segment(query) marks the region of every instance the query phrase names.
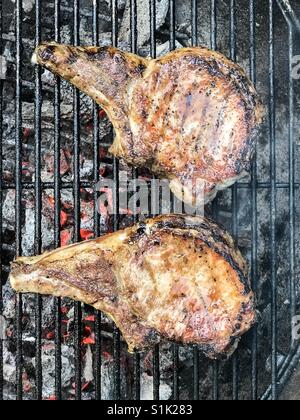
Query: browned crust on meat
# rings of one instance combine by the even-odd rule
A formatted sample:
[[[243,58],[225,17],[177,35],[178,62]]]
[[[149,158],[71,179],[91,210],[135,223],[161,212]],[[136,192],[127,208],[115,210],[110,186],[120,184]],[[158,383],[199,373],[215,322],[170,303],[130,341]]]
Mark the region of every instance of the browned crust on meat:
[[[158,217],[138,224],[131,228],[94,240],[56,250],[38,257],[20,258],[12,264],[12,270],[10,278],[12,286],[17,292],[34,292],[68,297],[85,302],[106,313],[116,322],[129,346],[129,350],[142,350],[158,342],[162,338],[184,344],[197,344],[201,350],[211,358],[221,357],[231,352],[239,338],[255,323],[255,305],[254,296],[250,288],[245,261],[234,245],[232,238],[211,220],[186,216],[171,215]]]
[[[108,47],[73,47],[50,43],[38,47],[35,56],[38,63],[66,79],[90,96],[106,110],[115,128],[116,136],[114,143],[110,150],[116,157],[123,158],[133,165],[139,167],[146,167],[162,178],[171,180],[171,188],[175,195],[189,204],[195,205],[197,197],[204,193],[204,202],[212,200],[218,191],[231,185],[248,171],[255,146],[256,135],[263,118],[264,111],[254,87],[242,68],[221,54],[202,47],[185,48],[174,51],[161,58],[149,60]]]

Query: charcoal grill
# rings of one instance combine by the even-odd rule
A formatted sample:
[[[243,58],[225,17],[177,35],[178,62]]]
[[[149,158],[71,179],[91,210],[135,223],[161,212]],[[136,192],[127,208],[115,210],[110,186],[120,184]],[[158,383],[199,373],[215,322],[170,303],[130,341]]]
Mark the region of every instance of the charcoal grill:
[[[230,190],[219,195],[213,204],[211,210],[215,218],[227,225],[250,260],[252,285],[258,296],[261,321],[244,339],[237,353],[227,362],[210,362],[203,358],[196,348],[190,350],[188,363],[184,360],[179,346],[170,344],[168,351],[172,361],[171,381],[168,397],[172,399],[190,398],[199,399],[278,399],[283,388],[300,358],[299,342],[292,340],[292,320],[295,315],[300,314],[298,278],[299,274],[298,229],[299,206],[295,203],[299,185],[297,164],[299,157],[297,141],[300,132],[295,113],[300,95],[299,81],[293,78],[294,57],[299,49],[299,5],[285,0],[245,0],[241,1],[191,0],[187,21],[188,43],[195,46],[202,42],[229,55],[234,61],[241,58],[251,78],[264,93],[264,101],[267,108],[266,122],[259,142],[250,177],[241,181]],[[101,146],[98,105],[93,105],[93,175],[89,182],[81,180],[81,138],[80,93],[73,89],[73,176],[71,181],[63,182],[60,172],[62,138],[61,81],[56,79],[53,96],[54,118],[54,180],[50,182],[42,181],[42,105],[44,93],[41,68],[31,68],[35,79],[27,81],[23,72],[25,44],[23,0],[14,0],[14,29],[5,30],[5,11],[1,1],[1,55],[8,41],[15,47],[15,59],[12,67],[14,74],[1,78],[0,148],[5,144],[6,138],[2,137],[6,83],[13,83],[15,92],[15,166],[13,179],[5,181],[2,170],[2,152],[0,194],[2,203],[8,191],[15,191],[15,229],[14,256],[22,255],[23,191],[31,190],[34,194],[34,253],[39,254],[42,250],[42,197],[45,190],[54,191],[54,244],[57,248],[61,243],[61,194],[64,189],[73,189],[74,242],[81,240],[81,188],[92,189],[99,179],[99,166],[101,162],[98,151]],[[142,379],[145,362],[149,366],[153,399],[160,399],[163,382],[161,367],[165,354],[158,345],[147,361],[142,355],[126,356],[127,364],[124,368],[125,351],[119,333],[115,328],[112,333],[112,385],[114,399],[141,399]],[[44,399],[43,390],[43,297],[35,296],[34,391],[27,397],[24,385],[25,377],[23,322],[24,296],[18,295],[16,300],[15,323],[12,339],[16,356],[16,370],[9,399],[31,398]],[[34,116],[34,178],[30,181],[23,180],[22,153],[24,134],[22,115],[24,90],[34,92],[35,109]],[[101,36],[99,28],[99,18],[104,1],[71,0],[68,11],[73,26],[72,43],[78,45],[81,41],[81,19],[83,7],[90,10],[92,42],[97,45]],[[57,298],[53,300],[54,335],[51,339],[55,346],[55,383],[52,399],[62,399],[64,383],[62,360],[62,300]],[[82,305],[75,302],[73,327],[74,365],[74,398],[78,400],[84,398],[82,354]],[[61,0],[49,2],[52,12],[45,17],[43,0],[36,0],[33,11],[35,17],[34,44],[38,45],[44,37],[43,22],[51,20],[55,41],[61,42]],[[104,394],[101,363],[103,359],[102,338],[102,314],[96,313],[94,320],[94,368],[90,398],[101,399]],[[169,0],[169,9],[166,21],[160,29],[159,35],[165,42],[168,38],[170,51],[176,48],[178,26],[176,9],[181,2]],[[0,231],[2,248],[1,263],[0,315],[5,314],[6,302],[3,291],[7,284],[8,262],[3,256],[6,238],[2,231],[3,219],[1,210]],[[130,4],[130,45],[132,53],[138,52],[138,9],[136,0],[127,0]],[[149,51],[152,57],[156,57],[157,35],[156,11],[159,0],[149,0],[150,24]],[[111,44],[118,47],[119,16],[117,0],[110,0]],[[5,342],[0,340],[0,399],[7,398],[4,360]],[[102,234],[100,220],[95,206],[94,217],[94,235],[98,236]],[[131,379],[126,393],[122,384],[124,369]],[[113,177],[117,182],[119,174],[119,161],[113,160]],[[116,210],[113,220],[113,227],[116,231],[120,225],[120,216]],[[118,209],[118,196],[114,196],[114,206]],[[96,190],[93,195],[95,203],[99,194]],[[250,235],[244,242],[245,231]],[[244,209],[246,217],[240,216]]]

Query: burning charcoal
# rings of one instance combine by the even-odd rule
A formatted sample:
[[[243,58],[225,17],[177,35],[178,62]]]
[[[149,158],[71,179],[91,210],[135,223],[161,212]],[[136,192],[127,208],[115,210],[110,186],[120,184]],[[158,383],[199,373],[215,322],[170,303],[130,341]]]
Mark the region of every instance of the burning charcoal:
[[[140,47],[144,45],[149,39],[150,35],[150,9],[148,0],[137,0],[137,24],[138,46]],[[119,37],[120,41],[129,43],[130,39],[130,2],[131,1],[127,0],[124,15],[120,29]],[[157,29],[161,27],[164,23],[169,9],[169,0],[156,0],[156,25]]]

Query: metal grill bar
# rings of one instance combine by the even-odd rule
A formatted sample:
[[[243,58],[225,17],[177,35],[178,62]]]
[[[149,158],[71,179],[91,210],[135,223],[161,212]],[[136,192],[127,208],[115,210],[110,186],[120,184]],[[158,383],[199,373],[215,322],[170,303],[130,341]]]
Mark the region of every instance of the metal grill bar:
[[[179,350],[177,344],[172,344],[173,362],[173,399],[178,401],[179,397]],[[170,51],[175,50],[176,46],[176,8],[175,10],[176,5],[174,0],[169,0],[169,5],[170,21],[169,26],[170,38],[169,43],[170,43],[169,47]],[[171,198],[172,202],[172,211],[174,211],[174,198],[173,193]]]
[[[193,351],[193,396],[194,400],[199,400],[199,351],[197,346],[194,346]],[[191,0],[191,13],[192,35],[192,46],[197,46],[198,40],[198,1],[196,0]]]
[[[61,82],[59,77],[56,77],[56,82],[54,92],[54,138],[55,142],[54,147],[54,198],[55,202],[54,207],[54,245],[57,249],[61,244],[60,235],[60,221],[61,199],[61,195],[60,190],[61,186],[60,167],[60,151],[61,139],[60,135],[61,123],[60,100],[61,96]],[[54,298],[55,330],[55,396],[57,400],[62,400],[61,379],[62,362],[61,357],[61,298]],[[60,0],[55,0],[54,5],[54,11],[55,41],[60,43],[60,9],[61,7]]]
[[[121,374],[120,369],[120,333],[118,329],[114,326],[113,340],[114,366],[114,398],[118,400],[121,398],[121,389],[120,378]],[[113,167],[114,181],[116,186],[115,190],[114,203],[114,231],[119,230],[119,193],[118,195],[119,187],[119,164],[118,160],[114,156],[113,161]],[[118,16],[117,18],[118,5],[117,0],[112,0],[111,4],[112,14],[112,45],[117,48],[118,40]]]
[[[153,396],[154,400],[159,400],[160,398],[160,360],[159,349],[159,345],[156,345],[154,349],[153,364]]]
[[[96,186],[99,180],[99,169],[100,165],[99,152],[99,134],[100,136],[99,127],[99,107],[94,101],[93,108],[93,132],[94,176],[94,234],[95,238],[99,237],[101,233],[100,230],[100,218],[98,213],[97,204],[98,194]],[[101,366],[102,362],[101,351],[101,313],[95,310],[95,345],[96,349],[95,354],[95,400],[101,400]],[[97,47],[99,44],[99,27],[98,20],[99,6],[97,0],[93,0],[93,44]]]
[[[73,170],[73,178],[74,186],[73,184],[74,207],[74,242],[79,242],[81,238],[80,235],[80,207],[81,209],[80,200],[80,98],[78,89],[74,88],[73,109],[74,116],[73,137],[74,141],[73,156],[74,161]],[[75,310],[74,319],[74,325],[75,365],[75,394],[76,400],[81,400],[81,373],[82,369],[81,356],[81,302],[75,302],[74,305]],[[73,41],[74,46],[78,46],[80,42],[79,34],[80,26],[80,0],[74,0],[73,4],[74,10],[73,22],[74,26]]]
[[[236,61],[236,4],[235,0],[230,0],[230,29],[229,27],[230,35],[230,58],[234,61]],[[232,232],[234,237],[238,240],[238,222],[237,218],[238,210],[238,189],[235,184],[232,188]],[[238,349],[233,356],[232,363],[232,373],[233,377],[232,384],[232,400],[238,400],[238,374],[239,376],[238,367]]]
[[[296,280],[295,263],[296,259],[295,244],[295,218],[296,214],[295,207],[295,147],[294,124],[294,90],[293,69],[293,58],[294,54],[293,33],[291,25],[289,25],[289,80],[288,84],[289,98],[289,181],[290,185],[289,194],[289,207],[290,211],[289,218],[290,240],[290,300],[291,326],[293,318],[296,314],[296,286],[295,282]],[[294,345],[292,337],[291,347],[295,346]]]
[[[191,16],[192,34],[192,46],[197,46],[198,40],[198,21],[197,23],[198,17],[198,12],[197,8],[198,8],[197,0],[191,0]]]
[[[36,66],[35,71],[35,254],[37,255],[41,253],[42,244],[41,241],[41,223],[42,201],[41,174],[41,113],[42,99],[41,76],[41,70],[40,66]],[[35,346],[36,356],[36,399],[41,401],[42,397],[42,340],[41,336],[42,322],[42,299],[41,295],[36,295],[35,298],[36,303],[35,316],[36,340]],[[41,7],[40,0],[36,0],[35,13],[35,45],[38,46],[41,40]]]
[[[21,210],[22,188],[21,184],[22,170],[22,87],[21,83],[22,53],[22,0],[16,0],[15,7],[15,22],[16,56],[16,81],[15,104],[15,123],[16,127],[15,136],[15,145],[16,149],[15,162],[15,172],[16,192],[15,205],[16,239],[16,256],[20,256],[22,252],[22,233]],[[23,395],[22,375],[23,371],[22,340],[22,296],[18,293],[16,303],[16,328],[17,350],[17,357],[16,361],[17,365],[16,371],[17,399],[22,401]]]
[[[3,116],[3,82],[1,77],[0,80],[0,202],[2,206],[3,193],[2,186],[2,142],[3,138],[2,134]],[[0,340],[0,401],[3,400],[3,340]],[[2,278],[2,254],[0,251],[0,318],[3,313],[3,301]],[[2,54],[2,43],[3,21],[3,12],[2,1],[0,4],[0,51]],[[0,211],[0,242],[2,245],[2,211]]]
[[[211,39],[210,41],[211,45],[211,49],[215,50],[216,49],[217,39],[217,6],[216,4],[217,0],[211,0],[211,24]]]
[[[276,156],[276,142],[275,119],[275,87],[274,64],[274,18],[273,1],[269,0],[269,119],[270,141],[270,175],[271,189],[270,212],[271,234],[270,241],[271,239],[271,332],[272,336],[271,340],[272,344],[272,356],[271,360],[272,370],[272,396],[273,400],[277,400],[277,290],[277,277],[276,273],[277,269],[276,254],[276,173],[276,164],[275,160]]]
[[[198,400],[199,398],[199,351],[197,346],[194,346],[193,351],[193,396],[194,400]],[[197,46],[198,37],[197,34],[197,24],[198,12],[197,8],[198,8],[197,0],[191,0],[191,11],[192,33],[192,46]]]
[[[153,400],[159,400],[160,396],[160,364],[159,349],[159,345],[156,345],[153,350]],[[149,0],[150,20],[150,53],[152,58],[156,58],[156,0]],[[160,199],[153,196],[151,198],[151,204],[155,198]],[[152,178],[155,179],[155,177]]]
[[[210,31],[211,36],[210,41],[211,50],[215,50],[217,45],[217,0],[211,0],[210,19],[211,26]],[[219,362],[217,361],[212,362],[213,384],[212,392],[214,401],[219,399]],[[214,201],[212,206],[213,216],[216,221],[218,220],[218,196]]]
[[[251,282],[254,293],[257,293],[257,278],[258,274],[257,263],[258,252],[257,247],[257,161],[256,150],[253,160],[251,174],[251,199],[252,203],[251,220],[251,237],[252,241],[251,254]],[[255,0],[250,0],[249,9],[249,36],[250,46],[249,50],[250,62],[250,77],[255,85],[256,80],[256,66],[255,41],[256,43],[255,34]],[[253,329],[251,364],[251,392],[252,400],[257,400],[258,396],[257,386],[258,382],[257,373],[257,353],[258,339],[257,328],[256,325]]]
[[[138,49],[137,26],[137,5],[136,0],[131,0],[130,5],[130,30],[131,48],[131,52],[135,54],[137,53]],[[140,355],[137,351],[134,356],[134,396],[135,400],[140,400],[140,366],[141,360]],[[135,181],[138,177],[138,172],[137,168],[132,170],[132,175],[134,182],[134,191],[138,191],[137,185]],[[137,214],[134,214],[133,219],[134,223],[138,222],[138,218]],[[135,213],[137,210],[135,202]]]
[[[2,136],[3,116],[3,82],[0,78],[0,202],[2,206],[3,193],[2,184],[2,140],[3,140]],[[3,344],[3,340],[0,340],[0,400],[3,400]],[[0,317],[3,313],[3,301],[2,278],[2,253],[0,252],[0,295]],[[0,39],[0,50],[2,53],[2,43],[3,21],[3,8],[1,2],[0,7],[0,32],[1,30]],[[0,242],[2,245],[2,210],[0,213]]]
[[[170,35],[170,49],[171,51],[175,49],[176,47],[176,36],[175,17],[175,0],[169,0],[169,5],[170,21],[170,25],[169,29]]]
[[[150,0],[149,2],[150,16],[150,54],[152,58],[156,58],[156,0]]]

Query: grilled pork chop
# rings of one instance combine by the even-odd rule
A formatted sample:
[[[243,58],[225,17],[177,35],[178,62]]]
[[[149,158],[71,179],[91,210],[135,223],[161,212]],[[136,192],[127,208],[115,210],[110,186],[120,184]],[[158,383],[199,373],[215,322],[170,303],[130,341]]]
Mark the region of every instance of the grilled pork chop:
[[[255,306],[254,297],[248,281],[246,264],[240,253],[235,247],[231,237],[211,220],[198,217],[171,215],[158,217],[138,224],[133,227],[93,240],[59,249],[41,256],[28,258],[20,258],[13,262],[10,279],[12,287],[18,292],[31,292],[71,298],[87,303],[104,312],[112,318],[122,332],[130,351],[142,350],[164,339],[184,344],[196,344],[210,359],[230,354],[235,348],[240,336],[250,329],[255,321]]]
[[[150,60],[112,48],[104,47],[77,47],[48,43],[37,47],[33,60],[72,83],[81,90],[90,96],[105,109],[114,127],[116,135],[115,140],[110,150],[116,157],[124,159],[135,167],[146,167],[160,177],[169,179],[172,190],[178,198],[191,205],[206,203],[215,197],[218,190],[228,187],[245,174],[249,167],[255,144],[255,135],[258,127],[262,121],[263,110],[253,85],[246,76],[243,70],[220,53],[203,48],[184,48],[170,53],[162,58]]]

